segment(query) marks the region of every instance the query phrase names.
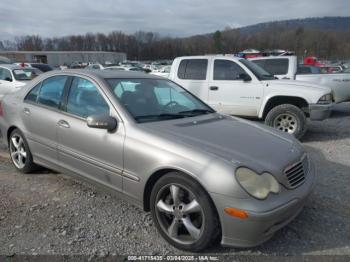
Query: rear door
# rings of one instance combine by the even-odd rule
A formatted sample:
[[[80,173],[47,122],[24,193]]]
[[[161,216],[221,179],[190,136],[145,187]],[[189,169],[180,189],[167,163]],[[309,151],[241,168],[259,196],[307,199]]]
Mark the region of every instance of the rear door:
[[[202,100],[206,102],[208,101],[208,58],[187,58],[180,60],[178,66],[178,70],[174,73],[173,80],[180,85],[198,97]]]
[[[111,186],[118,191],[122,191],[123,152],[123,147],[125,132],[123,124],[119,119],[117,130],[112,132],[102,129],[89,128],[86,122],[86,118],[91,115],[109,115],[118,119],[118,116],[109,101],[100,88],[98,84],[89,78],[78,77],[74,77],[66,96],[63,111],[58,120],[58,157],[61,166],[80,174],[90,179],[106,185]]]
[[[240,65],[233,61],[225,59],[218,59],[213,59],[213,63],[211,66],[211,72],[209,84],[209,97],[208,102],[212,107],[221,112],[232,115],[253,116],[257,116],[260,106],[263,93],[263,88],[260,82],[255,79],[245,82],[241,78],[241,74],[248,74]]]
[[[24,103],[20,105],[21,109],[20,113],[24,126],[24,132],[34,157],[42,161],[47,161],[53,163],[57,163],[57,123],[60,118],[61,113],[59,111],[61,100],[68,77],[68,76],[61,75],[59,76],[55,76],[48,78],[31,89],[24,99]]]

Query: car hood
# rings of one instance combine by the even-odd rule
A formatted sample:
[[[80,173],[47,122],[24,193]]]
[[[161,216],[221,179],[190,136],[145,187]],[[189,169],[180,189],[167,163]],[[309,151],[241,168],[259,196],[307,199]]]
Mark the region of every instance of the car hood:
[[[274,85],[279,84],[277,85],[282,85],[287,87],[289,86],[294,87],[299,86],[297,87],[302,87],[305,91],[305,87],[306,88],[312,91],[331,92],[331,89],[325,86],[320,85],[316,84],[313,84],[309,82],[294,80],[274,80],[270,81],[264,81],[263,82],[273,86]]]
[[[253,168],[258,172],[281,172],[287,165],[299,161],[304,152],[303,148],[298,141],[289,135],[265,126],[234,117],[217,114],[174,120],[148,123],[142,125],[150,132],[167,139],[174,143],[181,144],[206,153],[233,163],[237,166],[241,165]]]

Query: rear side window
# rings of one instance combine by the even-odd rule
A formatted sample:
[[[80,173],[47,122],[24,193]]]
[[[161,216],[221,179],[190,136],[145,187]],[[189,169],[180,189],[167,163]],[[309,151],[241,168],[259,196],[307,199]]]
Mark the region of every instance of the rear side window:
[[[0,68],[0,80],[9,81],[11,82],[12,80],[12,76],[9,70],[8,70],[4,68]]]
[[[205,80],[206,78],[208,64],[208,60],[206,59],[185,59],[180,62],[180,63],[178,71],[178,76],[180,79],[195,80]]]
[[[261,67],[265,69],[265,61],[267,60],[252,60],[252,62]]]
[[[68,77],[66,76],[54,76],[43,81],[40,91],[38,99],[38,103],[47,106],[54,108],[58,108],[59,106],[66,82]]]
[[[297,74],[320,74],[321,72],[320,68],[315,67],[303,66],[299,66],[297,70]]]
[[[240,75],[246,72],[238,65],[234,62],[226,60],[215,60],[214,65],[214,75],[213,79],[216,80],[239,80],[241,79]]]
[[[288,73],[288,67],[289,61],[286,57],[286,59],[266,59],[264,63],[263,68],[268,72],[273,75],[283,75]],[[256,62],[255,60],[254,62]]]
[[[41,85],[41,83],[38,84],[33,88],[32,89],[27,95],[25,98],[25,101],[37,102],[37,98],[39,94]]]
[[[299,66],[297,70],[297,74],[311,74],[311,68],[307,67]]]

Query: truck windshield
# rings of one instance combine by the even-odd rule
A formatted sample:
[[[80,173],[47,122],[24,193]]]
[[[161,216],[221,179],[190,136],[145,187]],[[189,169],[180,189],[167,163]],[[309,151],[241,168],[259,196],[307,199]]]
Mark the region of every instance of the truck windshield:
[[[273,80],[277,79],[277,78],[266,71],[261,67],[250,61],[245,59],[238,60],[247,67],[258,79],[262,81],[263,80]]]
[[[174,83],[168,80],[154,79],[106,79],[106,81],[109,85],[112,92],[119,101],[138,123],[175,119],[188,117],[192,117],[200,115],[213,113],[216,112],[203,102],[181,87]]]

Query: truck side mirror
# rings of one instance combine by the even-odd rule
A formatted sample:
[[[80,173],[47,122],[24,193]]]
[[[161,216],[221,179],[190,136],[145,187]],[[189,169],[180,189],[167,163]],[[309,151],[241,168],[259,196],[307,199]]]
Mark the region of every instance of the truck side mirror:
[[[252,80],[252,78],[246,73],[242,73],[240,74],[239,75],[239,79],[241,79],[245,82],[248,82]]]

